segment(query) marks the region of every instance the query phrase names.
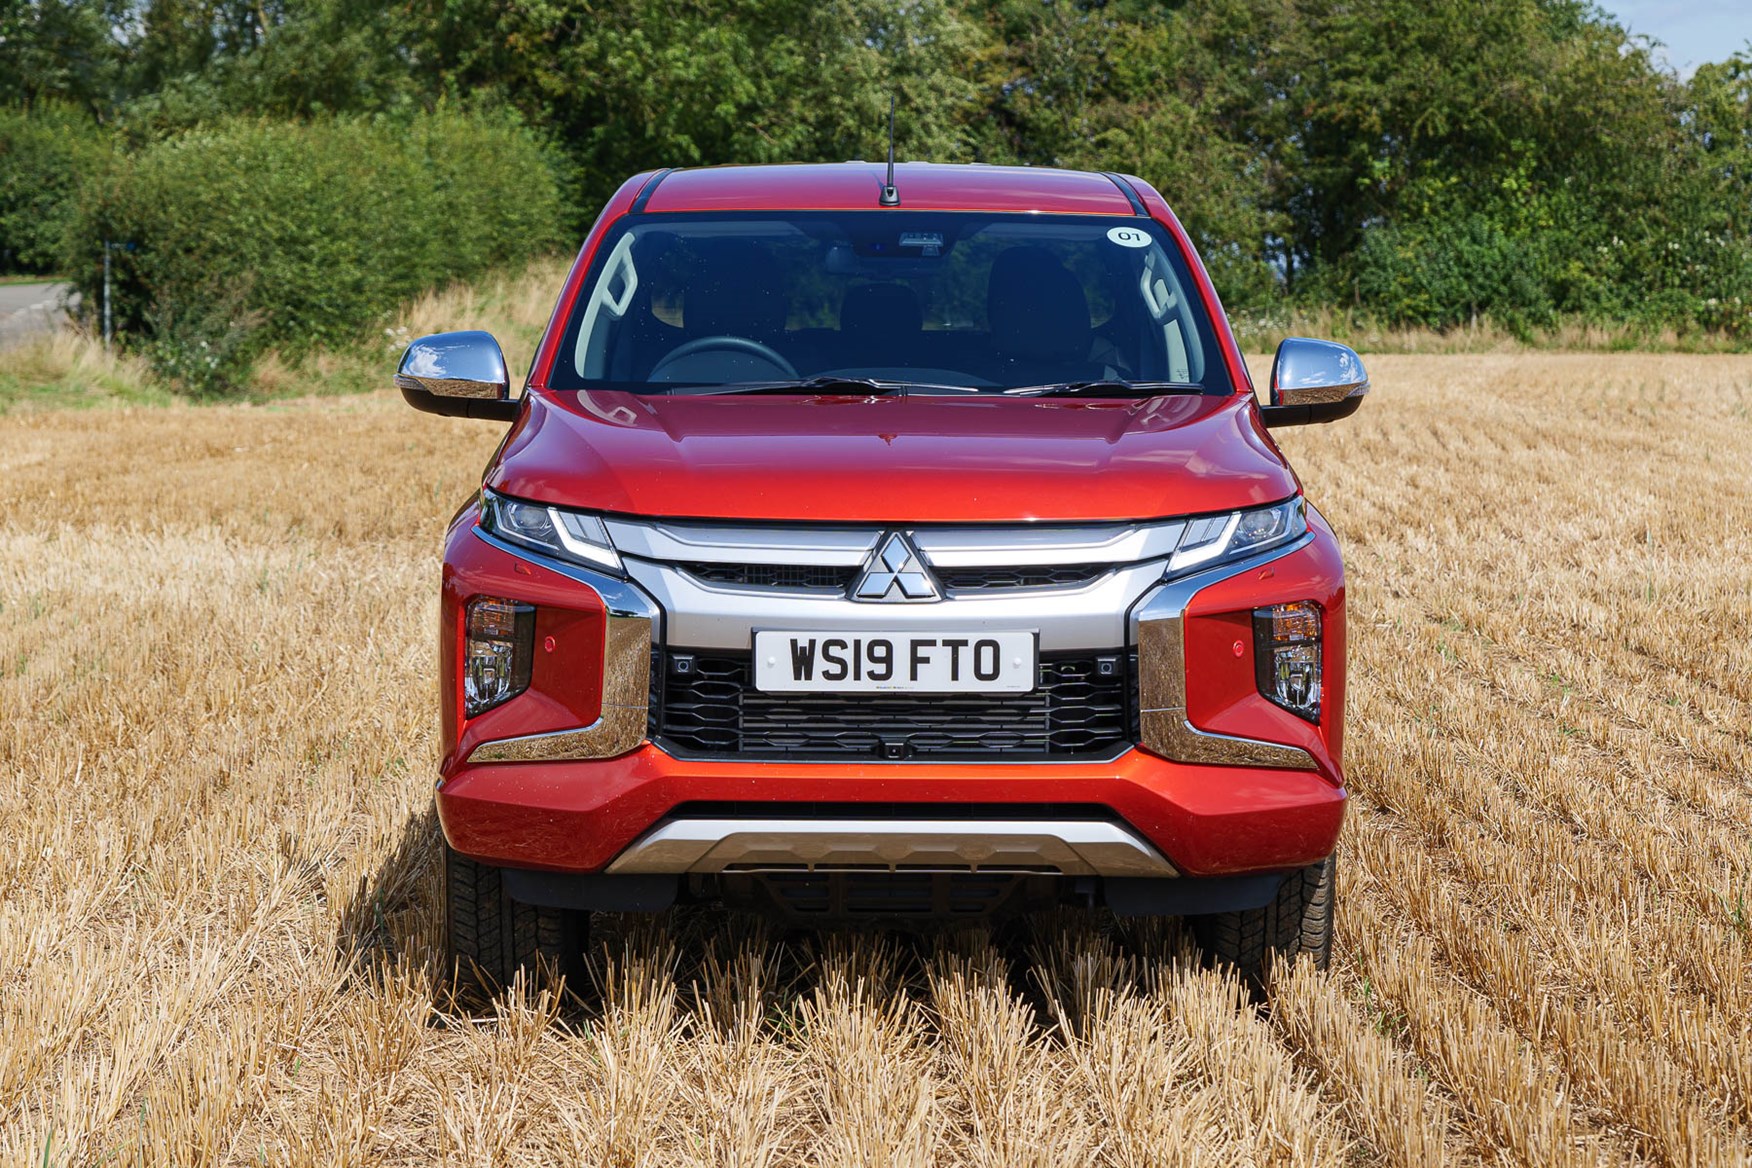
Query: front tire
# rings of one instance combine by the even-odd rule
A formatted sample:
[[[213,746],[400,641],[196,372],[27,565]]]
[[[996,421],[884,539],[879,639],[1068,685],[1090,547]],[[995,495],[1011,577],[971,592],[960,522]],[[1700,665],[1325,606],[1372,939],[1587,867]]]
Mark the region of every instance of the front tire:
[[[499,868],[477,862],[452,850],[446,841],[443,845],[445,864],[446,957],[462,983],[473,986],[490,995],[511,984],[520,969],[531,979],[542,976],[543,967],[566,978],[575,993],[580,990],[583,973],[583,953],[589,918],[581,911],[523,904],[510,898]]]
[[[1326,970],[1330,962],[1335,901],[1335,855],[1287,876],[1273,901],[1260,908],[1192,917],[1193,931],[1207,957],[1215,963],[1233,968],[1245,979],[1256,984],[1262,980],[1268,960],[1274,955],[1281,959],[1309,958],[1317,969]]]

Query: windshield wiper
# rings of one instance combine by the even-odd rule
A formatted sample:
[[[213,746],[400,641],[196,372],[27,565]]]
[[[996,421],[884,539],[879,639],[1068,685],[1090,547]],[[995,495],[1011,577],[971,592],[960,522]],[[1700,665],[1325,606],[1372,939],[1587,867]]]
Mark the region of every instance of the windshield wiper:
[[[978,393],[975,387],[905,381],[894,381],[852,376],[820,375],[806,378],[738,383],[699,388],[702,393],[713,396],[722,395],[774,394],[793,393],[848,393],[871,396],[905,395],[914,390],[945,391],[964,393]]]
[[[1167,381],[1137,381],[1112,378],[1037,385],[1011,388],[1003,391],[1006,395],[1023,396],[1072,396],[1085,394],[1120,397],[1150,397],[1171,394],[1203,394],[1204,387],[1195,383]]]

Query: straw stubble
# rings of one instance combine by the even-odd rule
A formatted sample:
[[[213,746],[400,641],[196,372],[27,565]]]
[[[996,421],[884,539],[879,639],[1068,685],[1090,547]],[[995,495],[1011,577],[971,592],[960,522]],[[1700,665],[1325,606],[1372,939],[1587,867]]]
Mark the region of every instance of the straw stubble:
[[[493,426],[411,415],[392,394],[247,407],[39,410],[0,419],[0,1047],[0,1163],[947,1165],[1746,1163],[1752,1121],[1752,636],[1751,360],[1733,357],[1490,354],[1372,358],[1376,392],[1347,423],[1277,436],[1347,547],[1352,818],[1341,848],[1338,940],[1332,970],[1275,969],[1263,1004],[1196,961],[1179,929],[1061,913],[997,932],[922,939],[788,936],[716,911],[603,922],[590,953],[589,1007],[535,978],[489,1007],[453,997],[439,954],[431,699],[437,534],[499,435]]]

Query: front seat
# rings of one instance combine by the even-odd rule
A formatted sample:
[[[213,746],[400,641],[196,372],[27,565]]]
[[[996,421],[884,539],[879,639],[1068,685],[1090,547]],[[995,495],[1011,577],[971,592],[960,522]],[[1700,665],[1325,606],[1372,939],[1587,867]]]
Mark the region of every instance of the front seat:
[[[1106,366],[1090,360],[1093,337],[1088,301],[1080,281],[1047,250],[1033,246],[1015,246],[999,254],[992,267],[988,283],[988,319],[999,368],[997,380],[1009,385],[1093,379],[1106,376]]]
[[[771,253],[751,241],[733,239],[713,241],[700,247],[701,269],[686,287],[682,304],[683,325],[690,338],[726,335],[772,343],[783,336],[788,313],[788,304],[781,277]]]

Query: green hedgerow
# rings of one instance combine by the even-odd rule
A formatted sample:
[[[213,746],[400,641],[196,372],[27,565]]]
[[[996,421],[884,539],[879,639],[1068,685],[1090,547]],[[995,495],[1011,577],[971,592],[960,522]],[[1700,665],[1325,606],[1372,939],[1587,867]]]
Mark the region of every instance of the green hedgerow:
[[[112,255],[112,315],[118,335],[148,356],[160,373],[185,392],[204,396],[240,390],[257,355],[272,347],[294,358],[314,347],[348,343],[379,327],[395,306],[421,290],[553,249],[564,217],[557,187],[536,137],[508,117],[440,111],[403,120],[233,121],[172,136],[91,175],[83,186],[68,243],[69,271],[90,305],[98,305],[105,241]]]

